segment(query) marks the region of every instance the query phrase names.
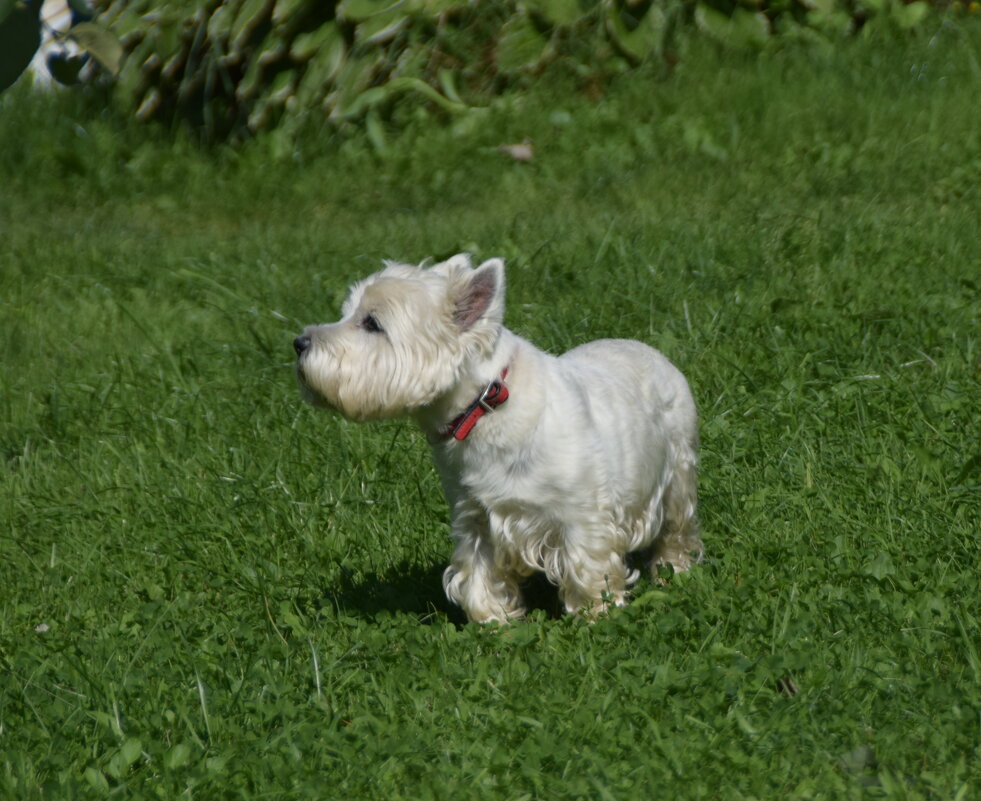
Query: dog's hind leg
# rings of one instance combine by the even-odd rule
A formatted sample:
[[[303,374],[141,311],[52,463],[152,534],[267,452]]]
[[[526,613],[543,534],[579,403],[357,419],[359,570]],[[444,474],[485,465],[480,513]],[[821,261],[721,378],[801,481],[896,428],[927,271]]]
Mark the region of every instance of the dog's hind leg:
[[[662,499],[664,514],[660,532],[653,544],[652,570],[656,573],[658,566],[669,563],[678,572],[687,570],[691,565],[701,560],[704,550],[696,514],[697,498],[696,451],[688,442],[677,451],[674,473]]]

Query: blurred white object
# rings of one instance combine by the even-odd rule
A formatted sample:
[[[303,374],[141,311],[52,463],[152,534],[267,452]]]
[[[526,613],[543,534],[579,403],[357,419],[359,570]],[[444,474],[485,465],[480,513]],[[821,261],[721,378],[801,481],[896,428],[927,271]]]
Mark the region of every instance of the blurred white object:
[[[521,143],[508,145],[502,145],[497,148],[498,151],[505,154],[518,161],[526,163],[532,161],[534,157],[534,151],[532,142],[528,139],[524,139]]]
[[[48,69],[47,62],[49,56],[59,54],[74,56],[81,52],[79,47],[73,42],[56,35],[67,31],[72,26],[72,13],[66,0],[45,0],[41,9],[42,31],[41,44],[28,69],[32,73],[34,85],[45,89],[57,84]]]

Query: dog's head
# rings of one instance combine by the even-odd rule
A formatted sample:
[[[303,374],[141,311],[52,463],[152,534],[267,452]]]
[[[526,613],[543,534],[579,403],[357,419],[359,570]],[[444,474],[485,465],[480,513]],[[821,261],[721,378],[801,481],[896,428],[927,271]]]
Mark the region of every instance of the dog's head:
[[[342,310],[342,319],[336,323],[310,326],[293,342],[297,355],[297,374],[304,396],[316,405],[334,408],[353,421],[394,417],[428,406],[455,386],[464,367],[474,360],[484,360],[492,353],[501,330],[504,308],[504,263],[494,258],[473,269],[469,255],[461,254],[429,268],[386,262],[383,270],[352,286]]]

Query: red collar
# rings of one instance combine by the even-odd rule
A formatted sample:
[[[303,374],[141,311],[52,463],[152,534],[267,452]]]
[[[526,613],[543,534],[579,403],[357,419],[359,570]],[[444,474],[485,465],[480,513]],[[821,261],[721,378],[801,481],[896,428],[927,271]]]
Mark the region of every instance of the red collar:
[[[508,388],[504,382],[509,369],[505,367],[499,379],[492,380],[473,403],[463,412],[440,430],[440,434],[445,437],[451,436],[460,441],[464,440],[470,433],[480,418],[486,414],[493,411],[507,400],[509,396]]]

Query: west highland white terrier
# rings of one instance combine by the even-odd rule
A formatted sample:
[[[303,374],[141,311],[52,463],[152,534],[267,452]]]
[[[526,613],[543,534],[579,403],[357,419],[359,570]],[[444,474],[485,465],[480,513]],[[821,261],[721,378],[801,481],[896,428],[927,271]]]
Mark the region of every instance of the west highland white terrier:
[[[442,581],[447,595],[474,621],[511,621],[525,613],[521,585],[536,570],[557,586],[566,610],[591,616],[611,603],[622,605],[640,572],[628,566],[627,554],[644,551],[655,566],[665,563],[682,572],[701,557],[702,545],[696,520],[697,412],[683,374],[655,349],[634,340],[601,340],[582,345],[558,357],[547,354],[503,326],[505,281],[503,260],[492,259],[473,269],[469,256],[462,254],[428,268],[394,263],[351,287],[340,322],[307,327],[295,341],[298,380],[307,399],[358,421],[410,415],[423,430],[431,446],[452,514],[453,556]]]

